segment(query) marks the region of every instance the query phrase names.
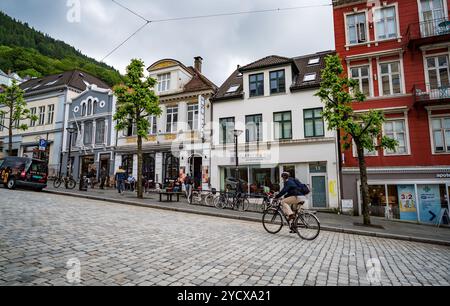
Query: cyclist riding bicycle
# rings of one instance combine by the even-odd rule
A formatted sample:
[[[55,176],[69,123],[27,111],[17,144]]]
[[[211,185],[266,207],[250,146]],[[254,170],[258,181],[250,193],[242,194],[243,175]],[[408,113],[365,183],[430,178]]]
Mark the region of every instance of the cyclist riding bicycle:
[[[282,209],[285,215],[287,216],[289,221],[293,220],[296,217],[291,207],[292,206],[302,205],[305,203],[304,198],[307,194],[305,187],[308,188],[298,180],[294,178],[291,178],[289,173],[286,172],[281,175],[284,183],[284,187],[282,191],[274,198],[278,199],[284,196],[286,197],[282,201]]]

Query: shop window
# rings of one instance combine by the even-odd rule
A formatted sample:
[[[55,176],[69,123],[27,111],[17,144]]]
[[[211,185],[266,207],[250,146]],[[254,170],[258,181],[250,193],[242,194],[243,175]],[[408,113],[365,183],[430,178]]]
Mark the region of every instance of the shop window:
[[[386,190],[385,185],[370,185],[369,187],[370,209],[370,213],[372,216],[385,217],[386,203]]]
[[[127,155],[123,155],[122,158],[122,169],[126,171],[127,175],[132,175],[133,171],[133,166],[134,156],[131,154]]]

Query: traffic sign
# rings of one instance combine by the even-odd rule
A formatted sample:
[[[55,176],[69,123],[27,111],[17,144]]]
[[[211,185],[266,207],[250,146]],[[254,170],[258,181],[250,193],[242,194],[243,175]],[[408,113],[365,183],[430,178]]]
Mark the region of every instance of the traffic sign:
[[[41,151],[45,151],[47,147],[47,141],[44,139],[40,139],[39,142],[39,150]]]

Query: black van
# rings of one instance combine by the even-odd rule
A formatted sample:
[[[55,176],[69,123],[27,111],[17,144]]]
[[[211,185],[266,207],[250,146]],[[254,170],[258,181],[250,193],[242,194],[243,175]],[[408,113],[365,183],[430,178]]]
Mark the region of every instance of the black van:
[[[41,190],[47,187],[48,169],[47,163],[43,161],[35,159],[23,157],[6,157],[1,159],[0,160],[0,184],[2,184],[9,189],[14,189],[17,187],[30,187],[36,190],[43,191]]]

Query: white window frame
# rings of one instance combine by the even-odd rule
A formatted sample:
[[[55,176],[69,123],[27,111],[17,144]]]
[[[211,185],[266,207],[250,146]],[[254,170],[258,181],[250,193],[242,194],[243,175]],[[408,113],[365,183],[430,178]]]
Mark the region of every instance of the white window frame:
[[[419,20],[420,22],[424,22],[425,20],[423,18],[423,13],[421,4],[421,0],[417,0],[418,10],[419,16]],[[447,0],[443,0],[444,10],[445,19],[446,18],[448,18],[448,13]],[[429,0],[431,1],[433,0]]]
[[[156,135],[158,132],[157,116],[153,115],[149,117],[149,134],[152,135]],[[155,127],[155,130],[152,128]]]
[[[431,143],[432,155],[450,155],[450,151],[440,152],[436,152],[435,148],[434,133],[432,122],[433,120],[437,119],[441,119],[450,118],[450,114],[445,114],[431,115],[431,111],[429,111],[429,130]],[[445,134],[444,136],[444,143],[445,141]]]
[[[158,87],[158,92],[165,92],[170,91],[171,79],[171,73],[169,72],[167,73],[165,73],[157,75]]]
[[[383,155],[386,156],[403,156],[410,155],[411,153],[410,146],[409,129],[408,118],[406,114],[402,117],[400,117],[386,118],[386,122],[383,124],[382,128],[382,132],[383,136],[386,136],[385,127],[385,123],[391,121],[404,121],[405,133],[405,148],[406,152],[404,153],[391,152],[387,149],[383,149]]]
[[[49,105],[47,107],[48,116],[47,119],[47,124],[49,124],[50,125],[54,123],[54,119],[55,105],[53,104]]]
[[[167,107],[166,112],[166,133],[170,134],[172,133],[176,133],[178,128],[178,123],[179,119],[178,114],[179,116],[179,110],[178,106],[175,106],[171,107]],[[170,132],[168,128],[167,128],[169,123],[167,119],[169,119],[169,115],[170,115]],[[174,117],[175,113],[177,116],[177,121],[174,121]],[[168,109],[172,110],[176,110],[169,114]]]
[[[95,138],[93,141],[94,145],[102,145],[106,144],[106,135],[107,137],[106,131],[106,127],[107,121],[106,123],[106,118],[102,118],[95,121],[95,133],[94,131]],[[99,126],[98,124],[99,122],[103,122],[104,123],[103,132],[103,138],[101,142],[98,142],[97,135],[97,131],[99,130]]]
[[[425,81],[427,85],[427,89],[426,87],[427,92],[431,92],[431,87],[428,87],[428,85],[430,85],[429,73],[427,72],[431,69],[428,68],[427,59],[430,58],[435,58],[444,55],[448,56],[447,57],[448,70],[449,78],[450,81],[450,53],[448,52],[439,52],[441,53],[431,54],[424,54],[423,57],[424,72],[425,76]]]
[[[45,125],[45,118],[46,106],[39,106],[38,123],[38,124],[36,125],[41,126]]]
[[[31,109],[30,107],[30,114],[33,115],[31,116],[36,115],[37,109],[36,107],[32,107]],[[36,125],[36,121],[30,119],[30,127],[35,127]]]
[[[369,76],[368,74],[369,82],[369,96],[367,97],[374,97],[374,89],[373,78],[372,61],[368,62],[370,63],[365,64],[353,65],[355,66],[348,65],[348,75],[351,79],[351,69],[356,69],[354,68],[360,69],[360,68],[368,66],[369,68]],[[361,83],[360,85],[360,91],[361,89]],[[360,81],[359,78],[358,81]]]
[[[368,8],[364,10],[354,11],[346,13],[344,13],[344,24],[345,30],[344,28],[346,40],[346,45],[345,47],[355,46],[362,45],[366,45],[364,44],[370,45],[371,40],[370,37],[369,24],[368,19],[369,21],[368,14]],[[350,43],[349,41],[347,17],[351,15],[361,14],[362,13],[366,14],[365,15],[366,21],[366,36],[367,40],[366,42],[358,43]]]
[[[392,3],[392,4],[381,6],[383,7],[375,7],[372,9],[373,23],[374,32],[375,38],[373,39],[377,42],[379,42],[391,40],[398,40],[402,38],[400,30],[399,13],[398,7],[398,3]],[[384,9],[394,7],[395,11],[396,25],[396,37],[385,38],[383,39],[378,39],[378,35],[377,30],[375,17],[377,12],[375,11]]]
[[[187,127],[189,131],[195,131],[199,129],[200,109],[198,104],[188,104],[187,107],[188,111],[187,112],[187,122],[188,126]],[[189,115],[191,114],[193,115],[192,126],[189,123]],[[197,108],[195,109],[190,109],[192,108]]]
[[[379,96],[393,96],[404,95],[405,93],[405,82],[403,64],[403,57],[398,58],[400,59],[392,60],[385,60],[383,61],[377,60],[378,76],[378,84]],[[395,62],[399,62],[400,84],[400,93],[393,93],[393,86],[391,86],[391,93],[386,95],[384,94],[383,90],[383,86],[381,69],[381,65],[384,64],[394,63]],[[392,85],[392,78],[390,75],[390,85]]]
[[[367,149],[364,149],[364,156],[367,157],[378,157],[379,155],[379,150],[376,149],[375,151],[371,152],[367,151]],[[354,158],[358,158],[357,149],[354,140],[352,140],[352,148],[353,156]],[[373,139],[374,146],[378,146],[379,138],[378,140],[378,137]]]

